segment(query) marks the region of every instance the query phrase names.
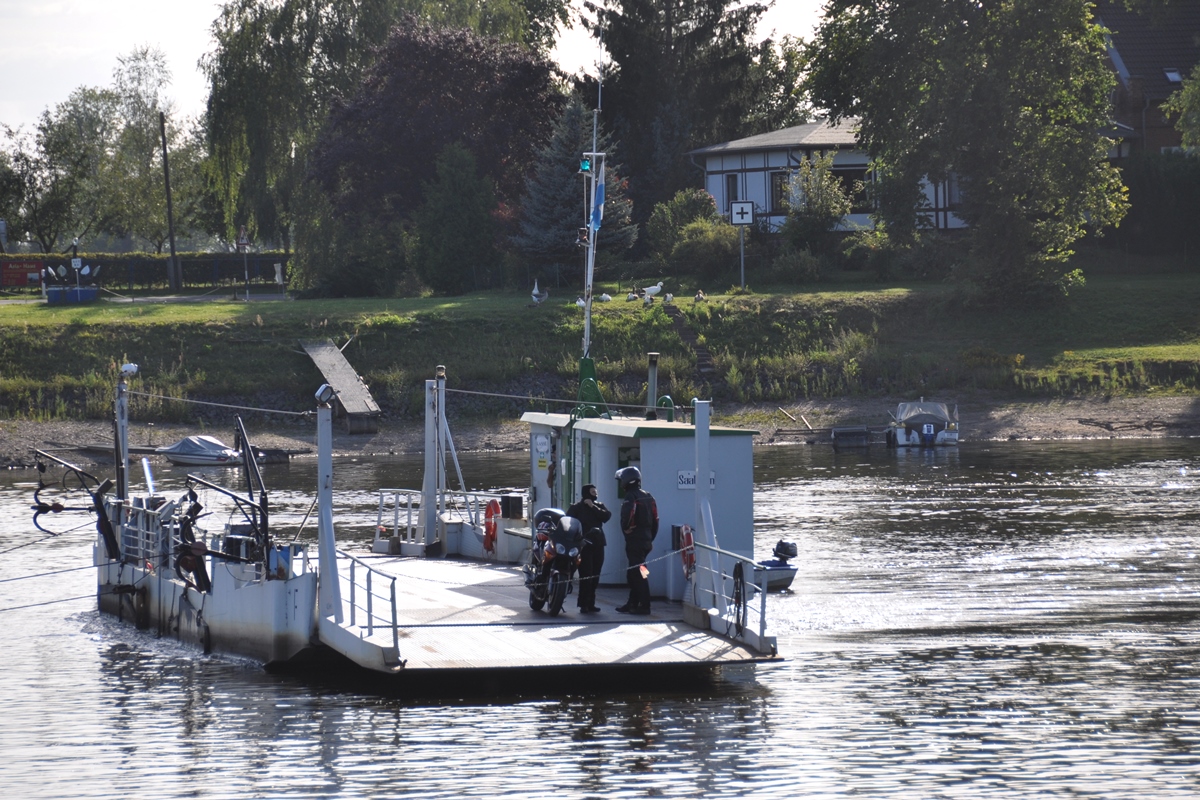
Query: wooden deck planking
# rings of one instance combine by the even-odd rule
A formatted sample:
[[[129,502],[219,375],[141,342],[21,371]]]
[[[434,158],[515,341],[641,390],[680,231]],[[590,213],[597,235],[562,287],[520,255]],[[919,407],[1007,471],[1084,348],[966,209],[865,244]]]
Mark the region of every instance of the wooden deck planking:
[[[740,644],[684,624],[682,604],[658,601],[651,616],[628,616],[616,613],[614,608],[625,601],[626,588],[601,587],[597,597],[602,613],[581,615],[571,594],[563,613],[555,617],[530,609],[521,571],[516,566],[454,560],[378,557],[366,559],[377,569],[397,577],[397,604],[400,630],[399,651],[407,670],[493,669],[527,667],[654,665],[751,662],[768,658]],[[369,640],[386,648],[392,642],[390,628],[376,630]],[[348,618],[348,597],[342,598]]]

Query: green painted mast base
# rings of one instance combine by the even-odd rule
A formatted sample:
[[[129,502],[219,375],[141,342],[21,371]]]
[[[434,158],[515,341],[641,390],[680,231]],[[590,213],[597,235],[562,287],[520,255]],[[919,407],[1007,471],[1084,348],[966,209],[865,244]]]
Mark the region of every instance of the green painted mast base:
[[[579,385],[578,402],[573,414],[574,418],[612,418],[597,381],[594,361],[588,357],[582,357],[579,363],[580,381]]]

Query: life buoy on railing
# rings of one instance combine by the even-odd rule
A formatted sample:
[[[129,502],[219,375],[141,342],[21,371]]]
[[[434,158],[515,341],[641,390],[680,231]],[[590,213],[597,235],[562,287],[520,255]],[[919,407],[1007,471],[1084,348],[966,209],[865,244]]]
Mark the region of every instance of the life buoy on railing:
[[[690,578],[694,572],[695,568],[695,550],[691,527],[687,525],[683,525],[680,531],[680,550],[684,574],[686,578]]]
[[[491,553],[495,551],[495,545],[497,537],[498,523],[498,518],[501,512],[501,507],[498,499],[492,499],[487,504],[485,511],[484,530],[483,545],[485,552]]]

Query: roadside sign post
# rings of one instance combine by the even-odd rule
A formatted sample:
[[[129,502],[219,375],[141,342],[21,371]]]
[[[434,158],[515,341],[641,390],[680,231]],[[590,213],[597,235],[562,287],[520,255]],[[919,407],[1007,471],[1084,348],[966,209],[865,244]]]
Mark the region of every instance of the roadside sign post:
[[[237,241],[237,249],[243,253],[244,269],[245,291],[245,301],[249,302],[250,296],[250,289],[248,271],[248,254],[249,240],[246,226],[242,225],[240,229]]]
[[[746,226],[753,224],[754,220],[754,203],[749,201],[735,201],[730,204],[730,213],[731,223],[739,228],[739,240],[741,275],[741,289],[745,289],[744,233]]]

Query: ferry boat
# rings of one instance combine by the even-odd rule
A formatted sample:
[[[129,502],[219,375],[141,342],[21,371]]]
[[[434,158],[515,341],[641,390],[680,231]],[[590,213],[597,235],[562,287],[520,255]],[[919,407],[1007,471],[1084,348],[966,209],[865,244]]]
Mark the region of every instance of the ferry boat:
[[[148,492],[131,492],[128,471],[128,383],[137,369],[127,364],[116,387],[116,478],[103,481],[49,452],[37,451],[41,459],[62,465],[90,492],[98,532],[93,552],[99,611],[211,652],[251,658],[271,667],[331,657],[400,681],[485,670],[510,675],[516,691],[522,671],[580,666],[608,670],[659,666],[682,672],[778,658],[776,642],[766,631],[767,578],[753,561],[751,432],[709,425],[709,404],[696,402],[691,420],[620,418],[587,401],[562,414],[529,413],[531,473],[528,504],[515,498],[447,486],[447,466],[457,461],[446,417],[445,370],[426,383],[425,479],[420,490],[386,490],[396,498],[373,546],[358,553],[340,547],[335,537],[331,389],[324,385],[317,394],[317,552],[276,533],[271,523],[269,493],[254,458],[245,460],[240,471],[247,488],[240,493],[189,473],[186,490],[175,498],[158,494],[148,473]],[[520,572],[533,542],[529,521],[540,508],[566,505],[579,487],[630,463],[642,467],[645,488],[657,496],[663,527],[648,565],[656,611],[635,621],[612,610],[624,594],[624,548],[610,544],[599,595],[607,610],[585,618],[570,613],[554,617],[530,610]],[[222,531],[203,530],[201,493],[221,492],[242,514]],[[55,510],[55,503],[38,496],[34,517]],[[610,522],[609,542],[621,542],[618,526]],[[618,506],[615,482],[603,493]],[[251,446],[238,420],[239,442]],[[54,492],[49,482],[37,491]]]

